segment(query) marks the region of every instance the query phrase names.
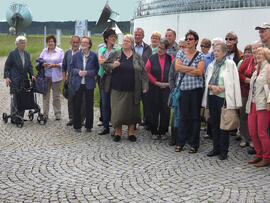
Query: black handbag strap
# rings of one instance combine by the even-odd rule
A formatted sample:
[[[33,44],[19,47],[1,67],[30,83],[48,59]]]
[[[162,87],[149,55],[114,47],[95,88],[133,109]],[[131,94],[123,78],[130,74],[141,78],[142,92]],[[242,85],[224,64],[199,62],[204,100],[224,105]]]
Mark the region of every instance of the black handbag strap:
[[[198,56],[199,52],[200,51],[197,51],[189,63],[188,66],[192,66],[191,65],[197,56]],[[180,88],[182,82],[184,77],[185,77],[186,73],[184,73],[180,79],[178,84],[177,87],[178,88]]]

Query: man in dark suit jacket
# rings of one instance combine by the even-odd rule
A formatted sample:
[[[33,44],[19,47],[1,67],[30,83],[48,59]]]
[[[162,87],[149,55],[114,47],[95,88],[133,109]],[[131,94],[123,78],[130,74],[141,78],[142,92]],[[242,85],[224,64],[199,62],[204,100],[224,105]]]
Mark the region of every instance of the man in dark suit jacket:
[[[144,30],[141,28],[136,28],[134,32],[134,41],[135,39],[134,47],[134,51],[137,53],[142,56],[145,65],[147,63],[148,59],[152,54],[152,50],[150,46],[143,41],[144,35]],[[145,125],[145,129],[148,130],[149,130],[149,125],[148,127],[149,121],[149,103],[147,98],[147,94],[143,94],[142,96],[143,110],[143,121],[142,125]]]
[[[68,109],[69,121],[67,124],[67,126],[72,126],[73,124],[73,102],[72,104],[74,93],[72,95],[71,93],[75,91],[73,89],[72,91],[71,83],[72,77],[71,70],[71,66],[72,56],[79,51],[80,41],[80,37],[78,36],[72,36],[70,43],[71,44],[71,48],[66,51],[64,57],[62,65],[62,69],[63,81],[66,86],[67,83],[69,91],[68,104]],[[85,110],[84,106],[85,101],[83,97],[82,102],[82,107],[81,109],[82,123],[85,119]]]
[[[26,50],[25,52],[26,38],[23,36],[18,36],[15,41],[16,45],[17,48],[16,48],[10,52],[7,59],[5,63],[4,74],[4,78],[6,81],[6,85],[11,87],[10,88],[10,93],[14,95],[11,98],[11,114],[12,116],[15,112],[16,103],[14,97],[15,97],[14,92],[15,88],[16,89],[22,88],[25,80],[28,80],[28,73],[30,76],[30,78],[35,79],[35,77],[33,73],[33,68],[31,62],[30,55]],[[24,110],[17,113],[23,118],[24,114]]]

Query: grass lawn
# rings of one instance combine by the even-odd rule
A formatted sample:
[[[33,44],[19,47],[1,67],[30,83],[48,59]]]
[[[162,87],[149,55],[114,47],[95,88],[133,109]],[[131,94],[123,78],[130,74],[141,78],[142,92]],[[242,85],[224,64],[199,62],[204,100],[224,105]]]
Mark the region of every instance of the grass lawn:
[[[33,67],[37,66],[36,65],[35,59],[39,56],[42,51],[44,47],[44,40],[43,35],[28,35],[27,38],[26,49],[30,54]],[[8,56],[9,52],[15,48],[15,42],[16,36],[14,36],[6,34],[0,34],[0,56]],[[70,44],[71,34],[70,36],[66,35],[62,35],[61,40],[61,48],[65,51],[70,48]],[[93,45],[91,50],[95,52],[97,48],[100,43],[103,43],[103,37],[101,36],[93,36],[91,37]],[[95,107],[99,107],[99,97],[98,88],[96,88],[95,91],[95,99],[94,103]],[[36,72],[35,68],[34,67],[34,72]]]

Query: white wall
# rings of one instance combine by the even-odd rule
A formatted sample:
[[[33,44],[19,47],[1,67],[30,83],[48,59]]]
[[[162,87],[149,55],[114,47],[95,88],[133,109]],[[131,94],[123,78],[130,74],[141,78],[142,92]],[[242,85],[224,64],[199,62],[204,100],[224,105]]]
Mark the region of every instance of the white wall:
[[[226,33],[231,30],[235,32],[238,36],[238,46],[242,51],[246,45],[251,43],[254,41],[259,39],[258,31],[254,30],[256,26],[264,22],[270,22],[270,8],[260,8],[252,9],[240,9],[216,11],[176,14],[139,18],[134,20],[134,28],[139,27],[143,28],[145,32],[145,36],[144,41],[150,44],[150,38],[153,31],[160,31],[163,37],[167,28],[174,29],[177,33],[177,40],[184,36],[186,32],[190,29],[195,30],[199,35],[200,39],[205,38],[213,39],[215,37],[220,37],[225,38]]]

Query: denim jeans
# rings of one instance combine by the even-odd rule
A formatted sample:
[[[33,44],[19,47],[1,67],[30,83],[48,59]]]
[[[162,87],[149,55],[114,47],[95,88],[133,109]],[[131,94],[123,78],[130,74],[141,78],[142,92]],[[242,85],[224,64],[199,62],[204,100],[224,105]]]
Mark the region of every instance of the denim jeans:
[[[221,111],[222,107],[224,104],[224,98],[219,97],[214,95],[209,95],[208,98],[209,110],[211,122],[212,137],[213,145],[213,151],[218,152],[216,153],[226,154],[228,153],[229,143],[229,132],[231,131],[225,131],[220,129]]]
[[[111,116],[110,98],[110,92],[105,92],[105,91],[101,89],[100,91],[101,93],[101,102],[102,100],[101,107],[103,123],[103,127],[105,128],[109,128],[109,124]]]

